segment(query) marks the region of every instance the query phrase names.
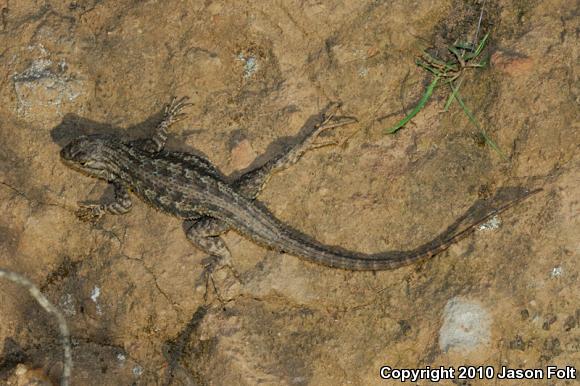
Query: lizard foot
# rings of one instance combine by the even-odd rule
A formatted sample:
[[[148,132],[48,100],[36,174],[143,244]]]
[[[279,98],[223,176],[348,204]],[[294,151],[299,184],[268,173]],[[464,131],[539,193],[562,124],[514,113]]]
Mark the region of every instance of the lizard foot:
[[[192,105],[192,103],[188,101],[189,97],[185,96],[179,99],[174,97],[169,105],[166,106],[164,114],[164,120],[168,126],[182,119],[187,115],[182,110],[186,107]]]
[[[358,122],[358,121],[355,117],[345,116],[336,116],[336,113],[341,105],[339,102],[333,102],[323,116],[323,120],[314,130],[305,143],[308,147],[308,150],[316,149],[322,147],[342,144],[340,141],[329,141],[317,142],[318,137],[324,132],[328,130]]]
[[[94,204],[80,203],[78,208],[75,212],[76,217],[83,222],[87,222],[94,223],[98,221],[105,214],[105,210],[103,204]]]
[[[225,259],[214,256],[210,256],[202,261],[204,268],[196,283],[197,287],[205,287],[204,299],[207,303],[209,297],[213,293],[220,302],[224,303],[232,299],[238,294],[241,283],[240,276],[231,263],[231,261],[224,261]]]

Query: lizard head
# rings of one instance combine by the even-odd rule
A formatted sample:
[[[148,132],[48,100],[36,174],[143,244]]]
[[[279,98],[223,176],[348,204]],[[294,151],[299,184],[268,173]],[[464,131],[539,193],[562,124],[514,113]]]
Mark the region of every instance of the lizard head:
[[[72,141],[61,150],[60,155],[64,163],[73,168],[94,177],[110,180],[112,176],[111,172],[114,168],[110,161],[108,156],[109,142],[108,137],[101,135],[91,135],[89,136],[82,136],[77,138]]]

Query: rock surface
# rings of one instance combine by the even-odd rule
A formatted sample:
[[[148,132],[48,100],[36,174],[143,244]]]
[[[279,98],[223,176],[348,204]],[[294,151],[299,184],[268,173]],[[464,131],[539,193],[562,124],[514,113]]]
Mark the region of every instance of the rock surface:
[[[449,301],[445,307],[443,315],[443,322],[439,334],[439,345],[442,351],[446,352],[451,351],[459,351],[467,354],[476,350],[485,350],[490,341],[490,327],[491,321],[488,311],[476,302],[461,298],[454,298]]]
[[[405,367],[479,365],[529,367],[580,363],[580,310],[578,257],[580,252],[580,132],[578,124],[578,9],[575,1],[486,1],[482,27],[491,33],[488,67],[468,73],[461,89],[463,99],[506,155],[506,161],[478,141],[476,131],[457,104],[441,114],[448,91],[441,87],[423,111],[395,136],[383,132],[417,102],[430,78],[413,61],[427,45],[445,53],[446,44],[473,37],[482,2],[449,0],[427,2],[351,0],[261,2],[257,1],[0,0],[0,266],[27,275],[67,315],[73,338],[73,385],[388,384],[378,378],[380,366]],[[388,272],[356,273],[329,269],[261,248],[230,231],[225,237],[243,282],[221,297],[206,299],[199,283],[204,255],[189,244],[179,222],[137,201],[129,215],[107,216],[96,224],[81,223],[74,214],[78,201],[95,200],[110,192],[103,183],[69,169],[59,161],[59,149],[78,134],[104,132],[136,137],[149,134],[172,96],[189,95],[194,103],[187,118],[172,128],[168,148],[200,151],[226,173],[237,173],[256,157],[263,161],[291,142],[305,122],[332,100],[342,100],[344,113],[358,117],[360,123],[330,133],[331,138],[350,138],[345,146],[323,148],[307,154],[298,165],[272,178],[259,199],[280,219],[326,243],[366,252],[412,248],[434,237],[475,202],[506,186],[543,187],[544,192],[503,214],[493,227],[480,231],[430,261]],[[13,284],[0,282],[0,384],[15,379],[17,367],[37,370],[57,384],[61,368],[61,349],[55,322]],[[470,352],[441,349],[439,340],[447,303],[459,297],[477,303],[489,316],[489,341]]]

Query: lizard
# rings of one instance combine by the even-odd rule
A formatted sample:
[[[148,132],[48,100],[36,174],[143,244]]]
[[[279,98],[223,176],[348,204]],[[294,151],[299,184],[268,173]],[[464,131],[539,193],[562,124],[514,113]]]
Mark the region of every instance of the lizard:
[[[60,156],[64,163],[81,172],[107,181],[114,186],[115,198],[107,202],[80,205],[78,216],[85,220],[95,220],[108,213],[117,215],[127,213],[132,207],[130,191],[158,210],[183,220],[186,236],[196,247],[213,258],[209,270],[216,267],[231,266],[231,253],[220,236],[231,229],[267,248],[296,256],[311,262],[334,268],[357,271],[375,271],[392,269],[430,258],[442,252],[474,231],[481,224],[542,189],[535,189],[492,210],[460,231],[446,237],[438,237],[421,248],[407,251],[390,251],[366,254],[323,244],[285,224],[268,211],[256,198],[272,175],[293,165],[309,150],[326,145],[315,142],[319,135],[328,129],[356,122],[355,118],[333,116],[340,104],[332,103],[313,130],[300,141],[263,165],[230,182],[207,158],[192,154],[165,149],[169,127],[186,116],[182,109],[191,104],[186,97],[178,100],[174,98],[165,108],[163,118],[149,138],[127,142],[115,136],[100,134],[84,135],[74,139],[60,151]]]

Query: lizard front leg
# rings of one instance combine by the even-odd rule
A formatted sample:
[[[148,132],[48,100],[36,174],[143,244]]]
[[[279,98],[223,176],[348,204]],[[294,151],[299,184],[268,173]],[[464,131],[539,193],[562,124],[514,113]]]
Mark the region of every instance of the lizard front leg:
[[[181,111],[192,103],[186,102],[190,99],[186,96],[178,100],[174,97],[170,104],[166,106],[163,119],[157,126],[151,138],[147,139],[141,144],[141,148],[146,151],[153,154],[160,152],[164,147],[166,143],[168,134],[167,129],[173,124],[184,118],[187,115]]]
[[[105,203],[81,203],[79,208],[76,212],[77,217],[81,220],[87,222],[94,222],[98,220],[106,213],[118,215],[128,213],[132,207],[132,202],[128,190],[120,183],[114,180],[113,184],[115,189],[115,196],[113,201]]]
[[[261,191],[272,175],[285,169],[297,163],[299,160],[307,151],[330,145],[336,145],[338,142],[328,142],[316,143],[316,140],[322,132],[330,129],[349,124],[355,123],[357,120],[351,117],[335,117],[336,112],[341,105],[335,102],[330,104],[323,114],[322,122],[316,125],[310,133],[297,144],[259,168],[251,171],[243,175],[233,182],[233,186],[243,195],[248,198],[254,199]]]

